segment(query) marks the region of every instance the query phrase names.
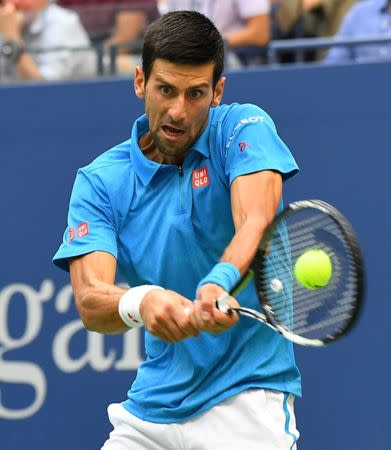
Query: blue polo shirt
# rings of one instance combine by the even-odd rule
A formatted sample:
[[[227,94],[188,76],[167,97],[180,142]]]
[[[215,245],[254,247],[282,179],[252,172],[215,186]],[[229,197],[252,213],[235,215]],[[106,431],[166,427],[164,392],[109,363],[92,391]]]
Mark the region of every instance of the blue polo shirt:
[[[138,138],[148,131],[148,119],[144,114],[133,125],[131,139],[104,153],[89,165],[78,171],[70,202],[68,224],[62,244],[54,258],[55,264],[67,270],[67,258],[95,251],[106,251],[116,258],[119,272],[129,285],[154,284],[176,291],[189,299],[194,299],[197,284],[219,260],[235,233],[230,202],[230,185],[237,176],[264,170],[275,170],[280,172],[285,180],[297,172],[298,168],[289,150],[278,136],[272,119],[261,109],[254,105],[230,104],[210,109],[208,125],[192,148],[181,167],[153,162],[145,157],[138,146]],[[294,360],[292,344],[267,327],[247,318],[241,318],[239,323],[218,336],[202,332],[199,338],[190,338],[175,344],[168,344],[145,331],[146,360],[141,365],[124,405],[131,413],[146,421],[165,423],[185,420],[246,389],[254,387],[269,388],[300,395],[300,376]],[[250,283],[237,298],[246,307],[259,308],[254,285]]]

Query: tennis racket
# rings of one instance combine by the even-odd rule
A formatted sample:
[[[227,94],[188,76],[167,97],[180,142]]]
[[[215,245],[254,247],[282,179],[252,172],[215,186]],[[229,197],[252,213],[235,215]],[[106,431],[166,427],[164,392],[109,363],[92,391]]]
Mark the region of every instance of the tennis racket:
[[[265,232],[249,270],[229,293],[225,293],[217,299],[216,305],[219,310],[229,313],[233,311],[260,321],[294,343],[307,346],[320,347],[335,341],[348,333],[356,321],[362,304],[364,291],[364,268],[360,247],[352,228],[344,216],[335,208],[324,201],[316,200],[307,200],[291,203],[274,219]],[[320,251],[330,268],[327,278],[318,286],[303,282],[298,275],[299,258],[308,251]],[[251,280],[254,280],[261,311],[244,307],[230,308],[227,301],[244,290]]]

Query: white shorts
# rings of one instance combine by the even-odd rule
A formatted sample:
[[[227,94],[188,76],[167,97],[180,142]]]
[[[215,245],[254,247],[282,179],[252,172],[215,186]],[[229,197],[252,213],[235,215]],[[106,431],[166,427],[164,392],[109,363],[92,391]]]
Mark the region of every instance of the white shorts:
[[[271,390],[251,389],[242,392],[199,415],[184,422],[163,424],[144,421],[131,414],[120,404],[111,404],[108,408],[109,419],[114,428],[101,450],[245,450],[297,450],[296,444],[299,434],[296,428],[294,409],[294,396]]]

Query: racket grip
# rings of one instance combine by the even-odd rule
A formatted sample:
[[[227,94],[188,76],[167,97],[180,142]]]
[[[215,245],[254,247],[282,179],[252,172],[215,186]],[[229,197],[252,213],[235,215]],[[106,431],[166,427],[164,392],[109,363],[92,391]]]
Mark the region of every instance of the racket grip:
[[[216,308],[222,312],[229,314],[232,312],[230,307],[228,303],[228,299],[229,300],[231,296],[227,293],[223,293],[223,294],[219,296],[216,300]]]

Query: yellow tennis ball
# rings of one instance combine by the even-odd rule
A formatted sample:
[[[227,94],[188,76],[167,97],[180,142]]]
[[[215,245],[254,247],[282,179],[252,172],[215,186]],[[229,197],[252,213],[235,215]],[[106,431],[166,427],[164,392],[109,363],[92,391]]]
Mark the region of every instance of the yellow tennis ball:
[[[330,258],[326,252],[320,249],[311,249],[300,255],[295,264],[294,271],[298,283],[308,289],[317,289],[327,285],[332,275],[332,264]]]

